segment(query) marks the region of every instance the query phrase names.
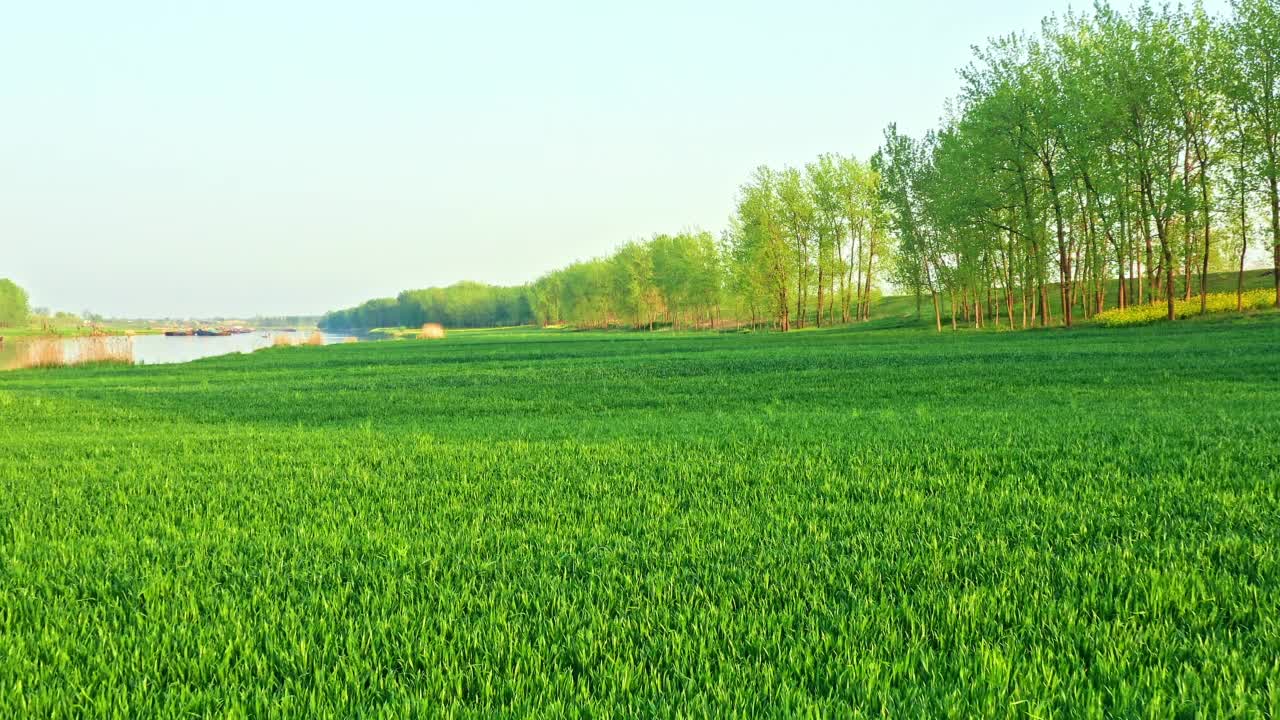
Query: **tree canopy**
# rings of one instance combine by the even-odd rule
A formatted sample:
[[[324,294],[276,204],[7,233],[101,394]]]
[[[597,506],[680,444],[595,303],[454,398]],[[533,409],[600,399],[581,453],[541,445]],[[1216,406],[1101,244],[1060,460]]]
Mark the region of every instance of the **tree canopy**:
[[[9,279],[0,278],[0,327],[7,327],[23,325],[27,322],[30,314],[29,299],[25,290]]]
[[[1089,14],[1048,18],[1037,35],[1001,37],[980,50],[963,73],[964,88],[944,126],[918,140],[902,137],[891,127],[879,157],[886,180],[882,193],[899,239],[898,283],[933,296],[938,328],[942,326],[940,295],[948,298],[954,326],[958,307],[965,319],[978,325],[1006,314],[1009,324],[1038,324],[1073,324],[1077,311],[1088,316],[1111,306],[1162,301],[1173,320],[1175,299],[1208,301],[1206,280],[1212,261],[1222,262],[1224,244],[1242,272],[1250,242],[1250,208],[1264,195],[1268,198],[1275,271],[1280,275],[1280,206],[1277,202],[1277,126],[1280,121],[1280,11],[1274,0],[1236,0],[1231,18],[1212,18],[1198,5],[1189,10],[1145,4],[1124,15],[1101,3]],[[1114,299],[1105,289],[1116,279]]]
[[[383,327],[417,326],[427,323],[436,323],[455,328],[472,328],[519,325],[534,322],[526,289],[522,287],[502,287],[473,282],[460,282],[448,287],[404,291],[394,298],[382,298],[370,300],[356,307],[327,313],[318,323],[319,328],[333,330],[365,330]]]

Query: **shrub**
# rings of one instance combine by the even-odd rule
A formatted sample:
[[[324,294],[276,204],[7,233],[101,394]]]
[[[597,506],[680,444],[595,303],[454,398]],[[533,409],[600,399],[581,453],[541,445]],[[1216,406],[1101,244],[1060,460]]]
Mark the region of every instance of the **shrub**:
[[[441,324],[435,323],[427,323],[422,326],[417,338],[421,339],[443,339],[445,336],[445,331]]]

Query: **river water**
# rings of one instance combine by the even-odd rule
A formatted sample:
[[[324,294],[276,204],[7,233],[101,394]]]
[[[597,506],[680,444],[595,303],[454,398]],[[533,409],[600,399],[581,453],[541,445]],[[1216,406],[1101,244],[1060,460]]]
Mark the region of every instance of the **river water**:
[[[160,364],[183,363],[208,357],[239,353],[248,353],[286,341],[295,344],[305,344],[313,334],[306,332],[255,331],[250,333],[215,337],[150,335],[101,337],[48,338],[42,337],[8,338],[0,348],[0,369],[12,369],[31,365],[34,358],[61,358],[64,364],[73,364],[87,359],[120,358],[128,357],[136,364]],[[320,333],[324,345],[346,342],[350,336]]]

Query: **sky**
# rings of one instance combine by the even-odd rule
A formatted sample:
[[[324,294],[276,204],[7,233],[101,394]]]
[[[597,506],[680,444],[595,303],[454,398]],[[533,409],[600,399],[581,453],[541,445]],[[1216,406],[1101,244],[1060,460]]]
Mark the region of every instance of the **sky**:
[[[0,274],[27,288],[35,306],[120,317],[189,317],[315,314],[406,290],[470,280],[517,285],[576,260],[602,256],[626,241],[695,227],[719,233],[732,210],[736,191],[757,165],[801,165],[824,151],[870,156],[890,121],[912,135],[936,127],[974,45],[1010,32],[1035,30],[1044,16],[1069,9],[1063,0],[729,1],[574,2],[253,0],[120,2],[0,2]]]

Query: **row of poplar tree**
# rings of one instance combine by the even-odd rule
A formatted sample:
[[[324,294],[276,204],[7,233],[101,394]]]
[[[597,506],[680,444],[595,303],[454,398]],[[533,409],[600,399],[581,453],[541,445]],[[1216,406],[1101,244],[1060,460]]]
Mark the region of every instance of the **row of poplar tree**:
[[[1229,17],[1215,19],[1202,10],[1143,5],[1124,14],[1099,3],[1090,13],[1047,19],[1038,34],[1004,37],[977,51],[943,127],[915,139],[888,128],[883,145],[868,162],[837,155],[822,156],[801,168],[759,168],[740,189],[729,227],[718,237],[697,230],[625,244],[608,257],[571,264],[521,288],[500,288],[472,283],[405,293],[325,316],[323,326],[356,328],[438,322],[454,326],[566,323],[590,327],[716,327],[727,323],[776,326],[780,330],[869,319],[880,280],[920,299],[930,298],[939,331],[945,314],[979,326],[1006,318],[1010,326],[1066,324],[1108,308],[1163,301],[1172,319],[1175,300],[1206,295],[1209,268],[1229,262],[1242,273],[1249,247],[1269,246],[1280,279],[1280,5],[1274,0],[1235,0]]]
[[[871,166],[849,157],[826,154],[803,168],[759,169],[742,189],[729,227],[718,239],[706,232],[687,232],[624,245],[610,257],[571,265],[543,276],[530,287],[531,308],[542,323],[564,322],[601,327],[614,323],[649,328],[665,323],[678,328],[715,327],[727,323],[775,326],[783,330],[812,323],[819,325],[869,318],[877,259],[886,255],[888,219],[880,208],[878,175]]]
[[[944,302],[979,325],[1006,316],[1010,324],[1071,323],[1108,307],[1160,302],[1173,320],[1175,299],[1205,301],[1211,258],[1230,256],[1242,280],[1251,238],[1263,234],[1280,276],[1280,193],[1277,186],[1280,131],[1280,4],[1273,0],[1235,0],[1228,18],[1213,18],[1197,6],[1189,10],[1144,5],[1126,14],[1098,4],[1091,13],[1047,19],[1039,35],[1009,37],[990,43],[963,72],[965,87],[944,127],[920,139],[904,137],[891,127],[879,156],[883,198],[889,208],[897,242],[894,282],[932,297],[936,323],[941,330]]]
[[[730,227],[719,238],[706,231],[687,231],[624,244],[608,257],[575,263],[548,273],[527,286],[512,288],[464,282],[447,287],[402,292],[398,297],[371,300],[357,307],[328,313],[319,324],[326,329],[364,329],[438,322],[455,328],[527,324],[570,324],[583,327],[714,328],[726,325],[772,325],[784,330],[812,323],[819,325],[869,318],[879,260],[888,256],[888,218],[881,208],[878,173],[869,165],[852,158],[828,154],[802,168],[760,169],[742,189]]]

